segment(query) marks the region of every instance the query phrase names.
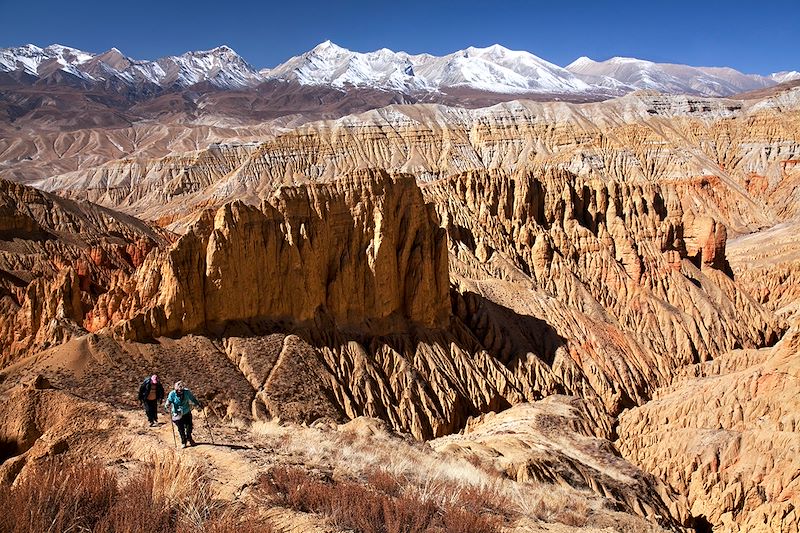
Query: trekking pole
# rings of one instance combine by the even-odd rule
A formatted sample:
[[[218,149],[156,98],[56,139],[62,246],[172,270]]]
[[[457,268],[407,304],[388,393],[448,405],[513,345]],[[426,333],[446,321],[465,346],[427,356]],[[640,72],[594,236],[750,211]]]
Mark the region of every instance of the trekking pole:
[[[174,441],[174,447],[177,448],[177,443],[175,433],[175,425],[170,419],[169,423],[172,429],[173,443]]]
[[[212,432],[211,431],[210,423],[209,423],[206,410],[203,410],[204,414],[204,417],[209,434],[212,445],[215,445]]]

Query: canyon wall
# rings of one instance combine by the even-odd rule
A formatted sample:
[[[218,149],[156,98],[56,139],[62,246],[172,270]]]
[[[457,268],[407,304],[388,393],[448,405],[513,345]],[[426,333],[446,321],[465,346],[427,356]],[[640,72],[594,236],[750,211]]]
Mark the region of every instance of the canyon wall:
[[[267,197],[277,185],[330,180],[358,169],[375,168],[413,174],[422,182],[471,170],[564,168],[580,176],[628,182],[672,182],[678,191],[694,198],[698,209],[723,222],[733,234],[742,234],[771,224],[774,217],[789,216],[794,208],[785,198],[794,197],[800,168],[783,163],[800,158],[800,89],[755,102],[697,98],[641,92],[612,101],[581,105],[553,102],[516,101],[474,111],[434,105],[392,106],[332,121],[315,122],[287,131],[256,146],[213,146],[204,152],[161,159],[112,162],[102,166],[41,180],[38,186],[125,210],[151,220],[161,219],[185,229],[187,212],[239,198],[255,203],[257,197]]]
[[[0,357],[4,365],[12,359],[32,353],[85,332],[82,328],[85,314],[120,276],[126,277],[143,264],[145,256],[152,250],[167,243],[171,237],[166,232],[128,216],[89,204],[74,202],[18,184],[0,180],[0,308],[2,315],[0,322]]]
[[[92,318],[94,329],[107,325],[120,313],[128,319],[113,326],[123,337],[136,340],[166,335],[175,336],[195,332],[219,331],[229,322],[280,320],[302,324],[323,316],[341,328],[356,328],[375,333],[403,330],[406,322],[428,327],[445,327],[449,316],[447,252],[445,237],[432,210],[426,205],[413,177],[367,171],[327,184],[281,188],[258,209],[240,202],[225,205],[214,213],[208,211],[192,229],[165,252],[154,256],[137,276],[102,297]]]

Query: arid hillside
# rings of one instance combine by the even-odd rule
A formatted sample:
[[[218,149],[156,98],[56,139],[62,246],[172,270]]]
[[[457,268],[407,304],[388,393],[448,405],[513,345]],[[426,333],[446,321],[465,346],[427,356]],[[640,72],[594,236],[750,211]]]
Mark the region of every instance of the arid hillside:
[[[427,508],[421,531],[660,531],[797,531],[797,430],[789,397],[797,352],[798,258],[796,197],[800,188],[800,93],[797,89],[752,100],[705,99],[640,93],[596,104],[513,102],[474,111],[427,104],[400,105],[282,130],[256,143],[223,143],[182,155],[118,160],[35,181],[42,190],[9,181],[0,182],[0,283],[1,413],[8,422],[0,430],[4,499],[46,472],[53,460],[71,464],[88,450],[125,484],[127,472],[157,472],[172,446],[167,426],[147,431],[133,396],[142,377],[156,371],[166,383],[184,378],[201,398],[222,442],[183,451],[173,469],[199,463],[219,506],[240,505],[278,531],[371,531],[343,511],[333,495],[341,492],[391,514]],[[205,521],[224,519],[208,510]]]
[[[514,102],[473,111],[432,105],[392,106],[332,121],[314,122],[279,135],[256,146],[218,146],[184,155],[151,160],[124,160],[39,181],[37,186],[166,223],[187,218],[187,207],[218,206],[234,198],[256,202],[280,185],[332,179],[358,169],[376,168],[413,174],[419,181],[430,181],[466,171],[502,169],[511,172],[530,169],[562,168],[582,177],[637,183],[643,182],[672,183],[709,215],[724,222],[732,233],[743,234],[771,225],[774,220],[795,216],[797,181],[800,170],[797,164],[800,89],[753,101],[706,99],[642,92],[612,101],[589,104]]]

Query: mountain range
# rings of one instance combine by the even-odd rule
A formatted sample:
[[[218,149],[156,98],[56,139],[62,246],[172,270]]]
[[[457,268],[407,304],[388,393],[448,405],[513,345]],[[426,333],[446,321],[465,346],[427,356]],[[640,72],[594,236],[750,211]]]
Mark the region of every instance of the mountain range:
[[[367,53],[353,52],[326,40],[312,49],[273,68],[257,70],[228,46],[147,61],[130,58],[114,47],[99,55],[56,44],[41,48],[32,44],[0,50],[0,81],[27,84],[64,84],[86,88],[115,88],[144,95],[202,85],[215,89],[234,90],[255,87],[266,82],[295,82],[301,85],[340,88],[368,88],[414,95],[468,90],[495,94],[580,96],[597,99],[621,95],[642,89],[702,96],[725,96],[761,89],[800,78],[800,71],[774,73],[768,76],[745,74],[728,67],[697,67],[617,57],[600,62],[583,56],[564,68],[524,51],[516,51],[497,45],[481,48],[471,47],[442,56],[396,52],[385,48]]]

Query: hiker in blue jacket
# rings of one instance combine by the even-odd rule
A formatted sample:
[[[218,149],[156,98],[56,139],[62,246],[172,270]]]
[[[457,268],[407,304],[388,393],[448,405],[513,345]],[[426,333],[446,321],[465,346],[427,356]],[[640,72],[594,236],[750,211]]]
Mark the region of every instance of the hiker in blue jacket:
[[[174,390],[168,394],[164,407],[171,414],[172,420],[178,428],[183,448],[195,445],[192,435],[193,426],[192,419],[192,404],[201,409],[201,404],[195,397],[188,388],[185,387],[182,381],[177,381],[174,386]]]

